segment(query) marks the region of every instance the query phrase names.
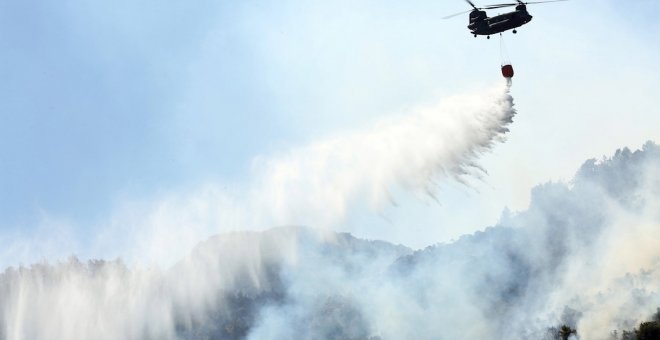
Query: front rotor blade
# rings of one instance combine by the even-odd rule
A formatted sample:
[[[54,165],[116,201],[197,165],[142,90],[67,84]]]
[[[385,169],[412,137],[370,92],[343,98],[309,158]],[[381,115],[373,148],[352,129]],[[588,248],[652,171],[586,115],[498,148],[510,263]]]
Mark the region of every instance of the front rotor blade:
[[[459,15],[465,14],[470,12],[473,10],[467,10],[469,11],[465,11],[458,13],[454,14],[441,18],[443,19],[447,19],[455,17]]]
[[[525,2],[525,4],[533,4],[548,3],[552,2],[569,1],[567,0],[550,0],[548,1],[539,1]]]
[[[490,5],[483,8],[486,9],[494,9],[498,8],[511,7],[519,5],[516,3],[511,3],[509,4],[500,4]]]
[[[464,0],[469,4],[475,9],[477,9],[477,8],[472,1],[468,0]]]
[[[499,4],[492,4],[485,7],[483,8],[487,8],[493,6],[511,6],[518,5],[518,3],[501,3]]]

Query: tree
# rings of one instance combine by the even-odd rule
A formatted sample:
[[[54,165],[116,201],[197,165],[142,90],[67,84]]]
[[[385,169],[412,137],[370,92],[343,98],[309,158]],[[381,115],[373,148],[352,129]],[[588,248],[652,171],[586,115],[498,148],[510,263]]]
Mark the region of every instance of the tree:
[[[652,321],[650,322],[645,322],[641,323],[639,329],[636,333],[637,333],[637,340],[660,340],[660,322],[656,321]]]
[[[573,334],[577,334],[577,331],[566,325],[564,325],[560,328],[559,332],[560,338],[563,340],[568,340],[571,335]]]

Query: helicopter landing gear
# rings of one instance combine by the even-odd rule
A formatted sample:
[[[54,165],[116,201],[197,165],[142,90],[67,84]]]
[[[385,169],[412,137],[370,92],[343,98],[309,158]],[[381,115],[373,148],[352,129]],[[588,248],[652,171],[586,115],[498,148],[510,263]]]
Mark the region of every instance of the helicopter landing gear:
[[[513,32],[513,34],[516,34],[517,32],[518,31],[514,29]]]
[[[477,38],[477,34],[474,34],[474,37]]]
[[[490,39],[490,36],[487,36],[487,39]]]

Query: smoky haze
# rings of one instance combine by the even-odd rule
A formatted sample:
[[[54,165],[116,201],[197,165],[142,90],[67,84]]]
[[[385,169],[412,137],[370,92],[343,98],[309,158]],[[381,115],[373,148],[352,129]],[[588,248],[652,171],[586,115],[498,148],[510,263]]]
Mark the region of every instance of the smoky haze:
[[[528,210],[505,214],[497,225],[450,243],[434,245],[419,251],[381,241],[362,240],[345,233],[334,233],[328,226],[343,216],[352,199],[379,203],[391,184],[432,194],[437,180],[479,172],[475,157],[501,139],[513,115],[512,100],[504,88],[484,94],[461,97],[434,113],[461,112],[472,113],[434,126],[462,137],[434,136],[429,112],[380,126],[369,132],[318,144],[264,162],[256,187],[274,195],[248,207],[252,208],[280,201],[278,218],[287,218],[298,210],[311,217],[325,204],[330,212],[318,212],[321,228],[283,227],[264,231],[224,233],[207,239],[166,269],[99,260],[81,262],[75,258],[7,268],[0,276],[0,339],[287,339],[291,338],[312,339],[544,339],[549,327],[566,324],[577,329],[582,339],[607,339],[613,329],[627,329],[648,318],[660,304],[657,288],[660,278],[659,245],[660,148],[651,142],[635,152],[623,148],[610,158],[585,162],[570,183],[547,183],[534,188]],[[378,152],[374,145],[396,141],[400,127],[408,137],[425,136],[426,142],[410,141],[411,145],[427,145],[430,151],[407,154],[411,146],[391,146],[399,152]],[[361,172],[377,163],[383,175],[371,180],[375,172]],[[321,165],[337,160],[336,173]],[[326,193],[325,187],[339,182],[337,192]],[[351,161],[356,161],[356,174],[349,173]],[[317,159],[316,151],[333,150]],[[150,245],[168,251],[166,243]],[[365,152],[369,163],[356,156]],[[347,151],[348,161],[337,156]]]
[[[552,339],[547,328],[564,324],[577,328],[581,339],[610,339],[612,329],[628,329],[651,315],[660,304],[657,288],[660,278],[659,257],[660,147],[648,142],[641,151],[619,150],[612,158],[585,162],[571,183],[547,183],[534,188],[529,209],[518,213],[505,213],[499,224],[449,244],[438,244],[419,251],[381,241],[360,240],[348,234],[301,227],[281,227],[262,232],[236,232],[215,236],[200,244],[174,266],[163,271],[127,267],[120,262],[91,261],[83,264],[74,258],[59,263],[7,269],[0,277],[2,338],[11,339],[157,339],[195,339],[204,338],[227,339],[398,339],[403,338],[438,339],[506,338],[511,339]]]
[[[169,199],[118,213],[97,233],[97,247],[120,257],[128,256],[132,262],[93,260],[85,263],[73,257],[49,256],[33,265],[7,268],[0,279],[1,338],[10,339],[98,339],[233,338],[256,336],[265,330],[276,337],[289,337],[299,333],[305,337],[332,336],[333,332],[353,336],[369,335],[371,321],[349,295],[336,294],[337,290],[354,289],[350,282],[359,283],[366,292],[397,258],[411,251],[407,248],[386,243],[365,241],[331,231],[355,205],[375,209],[391,200],[390,190],[397,188],[434,196],[439,181],[450,178],[466,181],[483,173],[477,163],[478,156],[503,140],[515,113],[508,86],[500,85],[486,90],[445,98],[432,105],[415,108],[402,115],[379,122],[369,129],[342,134],[276,155],[258,158],[254,162],[253,180],[238,198],[213,190],[193,194],[193,199]],[[49,244],[50,248],[71,249],[70,245],[85,243],[75,238],[59,245],[57,238],[36,234],[14,242],[3,262],[14,255],[21,256],[35,244]],[[231,224],[241,229],[261,229],[276,225],[309,225],[321,229],[285,228],[260,233],[248,232],[226,233],[194,246],[214,232],[225,229],[223,224]],[[277,318],[266,317],[269,313],[291,316],[281,322],[320,323],[308,329],[275,330]],[[323,310],[333,313],[338,308],[342,309],[335,316],[348,324],[337,326],[323,316]],[[162,258],[172,259],[167,267],[151,265],[155,263],[169,263]],[[315,297],[318,292],[325,292],[327,301]]]

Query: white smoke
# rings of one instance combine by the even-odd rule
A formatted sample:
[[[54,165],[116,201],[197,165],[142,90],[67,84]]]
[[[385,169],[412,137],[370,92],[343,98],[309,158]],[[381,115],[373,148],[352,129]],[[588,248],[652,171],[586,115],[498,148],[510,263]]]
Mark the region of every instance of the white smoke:
[[[295,229],[279,230],[262,234],[237,233],[207,242],[168,270],[141,267],[141,258],[148,264],[163,258],[180,258],[179,253],[213,233],[246,225],[257,228],[281,224],[305,224],[329,228],[342,220],[351,207],[366,205],[376,209],[386,202],[392,189],[401,188],[425,195],[435,195],[439,181],[449,177],[463,181],[482,172],[476,162],[477,157],[503,139],[515,113],[508,86],[499,86],[488,91],[448,98],[430,107],[420,108],[398,118],[380,122],[373,129],[355,132],[311,144],[274,157],[261,157],[255,161],[255,177],[246,194],[232,197],[213,187],[187,197],[170,197],[151,205],[134,204],[117,214],[99,234],[98,245],[103,252],[119,256],[130,254],[131,269],[120,262],[95,261],[85,264],[75,259],[8,269],[0,277],[0,339],[142,339],[203,338],[213,334],[248,335],[242,327],[264,319],[248,307],[243,323],[211,326],[233,316],[232,311],[246,299],[262,299],[279,312],[284,295],[298,298],[301,305],[287,303],[301,319],[309,317],[308,309],[346,307],[354,315],[361,315],[349,297],[356,288],[366,289],[374,284],[373,277],[381,274],[399,256],[409,251],[387,245],[366,245],[340,237],[328,231],[317,233]],[[326,301],[317,294],[324,284],[330,297],[345,289],[347,294]],[[361,324],[372,321],[365,317],[353,330],[361,335],[367,329]],[[317,330],[306,330],[310,338],[320,334]]]
[[[611,330],[629,329],[649,318],[660,304],[660,246],[660,209],[660,148],[649,144],[644,151],[619,153],[611,160],[585,163],[572,184],[550,183],[535,188],[529,209],[502,220],[498,226],[464,237],[452,244],[438,245],[416,252],[383,242],[357,240],[347,235],[300,228],[279,228],[263,232],[237,232],[210,238],[169,270],[129,269],[118,262],[92,262],[85,265],[73,259],[56,265],[36,264],[28,268],[8,269],[0,277],[0,338],[7,339],[197,339],[201,338],[302,339],[437,338],[462,339],[557,339],[557,332],[546,332],[549,327],[565,324],[578,329],[579,339],[610,339]]]
[[[167,270],[140,267],[128,268],[119,261],[82,263],[73,258],[68,261],[6,269],[0,277],[0,339],[198,339],[202,338],[251,339],[402,339],[557,339],[557,332],[547,332],[548,327],[565,324],[578,329],[579,339],[610,339],[611,330],[632,329],[660,307],[660,205],[660,148],[649,143],[641,152],[620,151],[610,160],[586,162],[572,183],[547,183],[534,189],[528,210],[503,218],[499,225],[449,244],[432,246],[420,252],[382,242],[364,241],[324,229],[280,228],[262,232],[237,232],[211,238]],[[285,156],[256,161],[258,179],[243,201],[228,198],[211,189],[192,199],[169,198],[145,209],[151,211],[123,230],[140,229],[138,248],[154,257],[174,257],[183,245],[195,242],[220,225],[274,221],[289,222],[317,218],[327,227],[343,218],[347,210],[364,202],[377,206],[386,201],[390,188],[397,186],[425,194],[433,194],[439,179],[478,173],[474,158],[502,138],[513,115],[512,100],[503,88],[489,94],[459,97],[444,101],[434,110],[420,110],[397,121],[384,122],[371,131],[347,135],[294,150]],[[112,225],[123,224],[120,217]]]
[[[316,338],[339,338],[362,339],[377,337],[385,339],[417,338],[422,339],[559,339],[559,326],[567,325],[578,330],[578,339],[620,339],[611,335],[613,331],[631,330],[643,321],[647,321],[660,305],[660,214],[660,148],[647,143],[644,151],[631,152],[624,150],[610,160],[586,163],[570,186],[564,183],[549,183],[535,188],[530,209],[503,220],[499,226],[465,237],[453,244],[435,246],[398,259],[391,267],[384,267],[364,259],[357,275],[341,266],[306,256],[310,260],[287,274],[289,299],[283,303],[263,308],[259,320],[251,331],[251,339]],[[340,315],[353,315],[343,319]]]

